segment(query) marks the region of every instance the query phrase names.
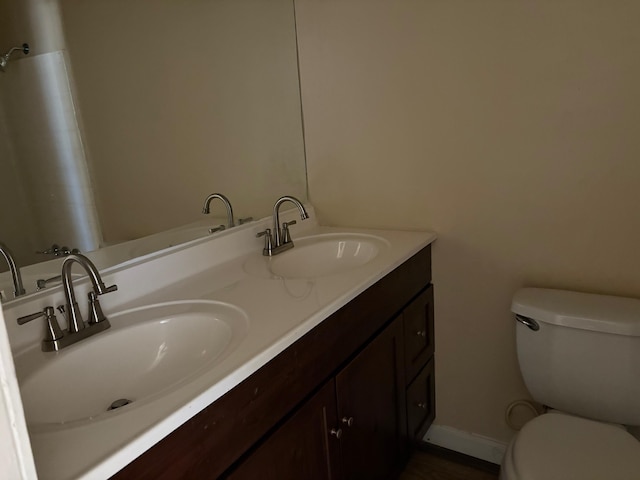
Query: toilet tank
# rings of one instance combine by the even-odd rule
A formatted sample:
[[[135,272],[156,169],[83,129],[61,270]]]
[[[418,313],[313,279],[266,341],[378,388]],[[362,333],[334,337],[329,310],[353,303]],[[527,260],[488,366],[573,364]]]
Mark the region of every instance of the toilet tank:
[[[518,321],[516,329],[517,351],[520,368],[527,388],[535,400],[547,406],[592,419],[629,425],[640,425],[640,300],[635,299],[548,289],[526,288],[518,291],[513,298],[512,311],[522,320],[533,319],[540,328],[535,330]]]

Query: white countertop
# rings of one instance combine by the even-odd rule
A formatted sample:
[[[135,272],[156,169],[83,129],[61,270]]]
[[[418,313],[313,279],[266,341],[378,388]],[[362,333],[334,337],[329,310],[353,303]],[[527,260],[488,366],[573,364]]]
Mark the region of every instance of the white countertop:
[[[32,447],[40,479],[48,480],[79,478],[103,479],[111,476],[181,425],[248,377],[328,317],[434,240],[435,234],[428,232],[411,232],[322,227],[315,222],[312,218],[291,228],[293,239],[316,234],[338,232],[376,235],[388,241],[390,246],[367,264],[344,273],[312,279],[284,279],[272,275],[267,268],[268,258],[261,255],[262,240],[254,237],[256,233],[270,226],[270,219],[265,219],[230,230],[214,238],[200,240],[162,254],[151,255],[123,268],[112,269],[102,276],[107,284],[118,283],[119,291],[103,297],[102,306],[107,315],[138,306],[178,300],[202,299],[223,302],[240,307],[247,315],[250,323],[247,335],[238,347],[213,367],[189,383],[139,407],[110,413],[107,420],[80,423],[74,427],[30,432]],[[48,295],[20,302],[5,309],[5,316],[14,354],[40,341],[41,328],[14,325],[17,317],[42,309],[45,305],[62,303],[62,292],[59,287]],[[295,211],[282,214],[282,220],[293,219]],[[88,288],[78,282],[79,297]]]

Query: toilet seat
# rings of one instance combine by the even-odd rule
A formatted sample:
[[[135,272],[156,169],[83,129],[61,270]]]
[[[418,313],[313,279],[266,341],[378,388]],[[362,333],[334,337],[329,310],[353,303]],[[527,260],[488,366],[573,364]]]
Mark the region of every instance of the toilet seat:
[[[640,443],[621,427],[559,413],[547,413],[536,418],[525,425],[509,446],[502,467],[501,480],[627,480],[640,477]]]

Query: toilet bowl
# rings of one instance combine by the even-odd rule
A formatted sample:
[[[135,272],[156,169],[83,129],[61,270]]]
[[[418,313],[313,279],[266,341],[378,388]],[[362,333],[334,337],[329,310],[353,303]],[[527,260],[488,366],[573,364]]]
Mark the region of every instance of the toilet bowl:
[[[529,421],[509,444],[501,467],[500,480],[627,480],[640,479],[640,442],[620,424],[640,425],[640,300],[546,289],[521,289],[514,297],[512,308],[519,322],[516,329],[518,359],[525,383],[533,398],[543,404],[567,413],[552,411]]]
[[[500,480],[630,480],[640,478],[640,443],[622,427],[558,413],[546,413],[528,422],[508,446],[501,468]]]

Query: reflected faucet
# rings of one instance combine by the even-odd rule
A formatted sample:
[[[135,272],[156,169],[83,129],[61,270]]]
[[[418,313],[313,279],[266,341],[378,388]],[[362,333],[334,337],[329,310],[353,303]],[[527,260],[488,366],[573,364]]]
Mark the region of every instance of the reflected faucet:
[[[231,204],[227,197],[219,193],[211,193],[205,200],[204,205],[202,211],[203,214],[210,214],[210,204],[213,199],[220,199],[224,204],[226,209],[227,215],[227,228],[231,228],[235,226],[234,216]],[[222,230],[224,229],[224,225],[223,228],[219,228],[211,229],[210,232]]]
[[[97,296],[112,292],[117,290],[117,285],[106,287],[95,265],[85,256],[81,254],[71,254],[66,257],[62,264],[62,280],[66,303],[65,310],[67,312],[68,328],[69,334],[75,334],[92,325],[108,321],[102,312]],[[90,317],[87,325],[84,323],[76,300],[72,282],[71,270],[73,263],[77,263],[81,265],[87,273],[93,285],[93,292],[89,292],[90,313]]]
[[[14,289],[14,297],[17,297],[26,294],[26,292],[23,286],[23,283],[20,271],[16,264],[12,254],[8,247],[4,243],[0,242],[0,253],[4,258],[9,267],[13,283]]]
[[[270,229],[257,233],[257,237],[265,236],[265,246],[263,250],[263,255],[268,256],[273,256],[294,247],[294,245],[290,235],[289,228],[290,225],[296,224],[296,220],[289,222],[283,222],[280,227],[279,210],[282,204],[286,202],[292,202],[299,209],[301,220],[309,219],[309,216],[301,202],[293,196],[283,196],[276,201],[273,210],[273,238]]]

